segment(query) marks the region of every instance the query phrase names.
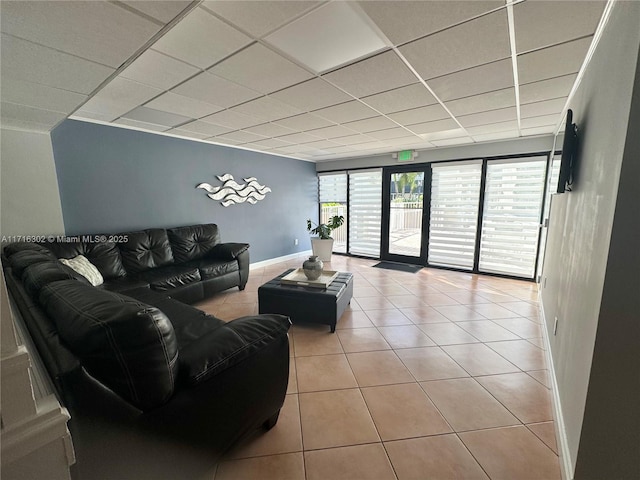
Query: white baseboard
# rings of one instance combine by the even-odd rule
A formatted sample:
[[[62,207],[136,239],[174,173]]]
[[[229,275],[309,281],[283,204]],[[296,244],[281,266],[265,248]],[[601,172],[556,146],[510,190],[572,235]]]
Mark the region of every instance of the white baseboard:
[[[574,476],[573,462],[571,460],[561,402],[559,394],[549,337],[549,333],[547,329],[547,324],[542,303],[542,298],[539,293],[539,308],[543,325],[544,342],[546,350],[546,357],[551,385],[552,402],[556,440],[559,456],[560,469],[563,480],[573,480]]]
[[[250,264],[250,270],[256,269],[258,268],[262,268],[279,263],[297,258],[301,256],[307,256],[312,254],[312,250],[305,250],[307,251],[296,252],[296,253],[274,258],[266,260],[253,263]]]

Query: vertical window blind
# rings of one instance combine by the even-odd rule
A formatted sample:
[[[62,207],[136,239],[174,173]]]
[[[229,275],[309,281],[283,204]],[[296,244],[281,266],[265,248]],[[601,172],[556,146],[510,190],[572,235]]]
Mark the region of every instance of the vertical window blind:
[[[333,216],[337,215],[341,215],[347,218],[347,183],[348,181],[346,172],[335,172],[327,174],[319,174],[319,186],[320,220],[321,223],[328,223]],[[346,253],[347,249],[347,226],[345,221],[345,224],[332,232],[331,235],[334,240],[333,249],[334,252]]]
[[[436,164],[432,166],[431,202],[430,215],[428,257],[428,263],[432,265],[453,267],[472,270],[473,269],[482,168],[481,160],[472,163]]]
[[[382,169],[349,172],[349,253],[366,256],[379,257],[380,252],[382,205]]]

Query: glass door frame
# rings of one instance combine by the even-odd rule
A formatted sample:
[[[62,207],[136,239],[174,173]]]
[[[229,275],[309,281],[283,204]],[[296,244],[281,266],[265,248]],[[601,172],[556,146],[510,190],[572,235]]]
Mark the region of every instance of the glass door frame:
[[[388,261],[426,266],[427,262],[428,243],[425,241],[429,235],[430,196],[431,186],[431,168],[429,163],[421,163],[399,166],[391,166],[383,167],[382,178],[382,215],[381,236],[380,259],[384,261]],[[420,256],[413,256],[390,253],[389,250],[390,244],[389,240],[391,213],[391,179],[393,174],[408,172],[419,172],[423,173],[423,187],[422,222],[420,248]]]

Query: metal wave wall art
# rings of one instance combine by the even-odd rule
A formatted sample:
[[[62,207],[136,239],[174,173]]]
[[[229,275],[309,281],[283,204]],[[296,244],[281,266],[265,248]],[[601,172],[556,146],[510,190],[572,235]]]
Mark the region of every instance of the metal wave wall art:
[[[214,200],[222,200],[221,204],[225,207],[232,205],[246,202],[253,205],[259,201],[264,199],[267,193],[271,192],[270,188],[264,185],[260,185],[255,177],[244,178],[244,184],[238,184],[230,173],[222,175],[216,175],[217,179],[224,183],[223,185],[214,187],[208,183],[200,183],[196,188],[203,189],[208,192],[207,196]]]

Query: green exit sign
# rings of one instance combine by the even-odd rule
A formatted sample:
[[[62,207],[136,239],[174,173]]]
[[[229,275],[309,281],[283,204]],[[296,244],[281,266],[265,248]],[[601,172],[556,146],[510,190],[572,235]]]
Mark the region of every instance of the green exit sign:
[[[413,151],[411,150],[406,150],[398,152],[397,157],[398,162],[402,161],[409,161],[413,159]]]

